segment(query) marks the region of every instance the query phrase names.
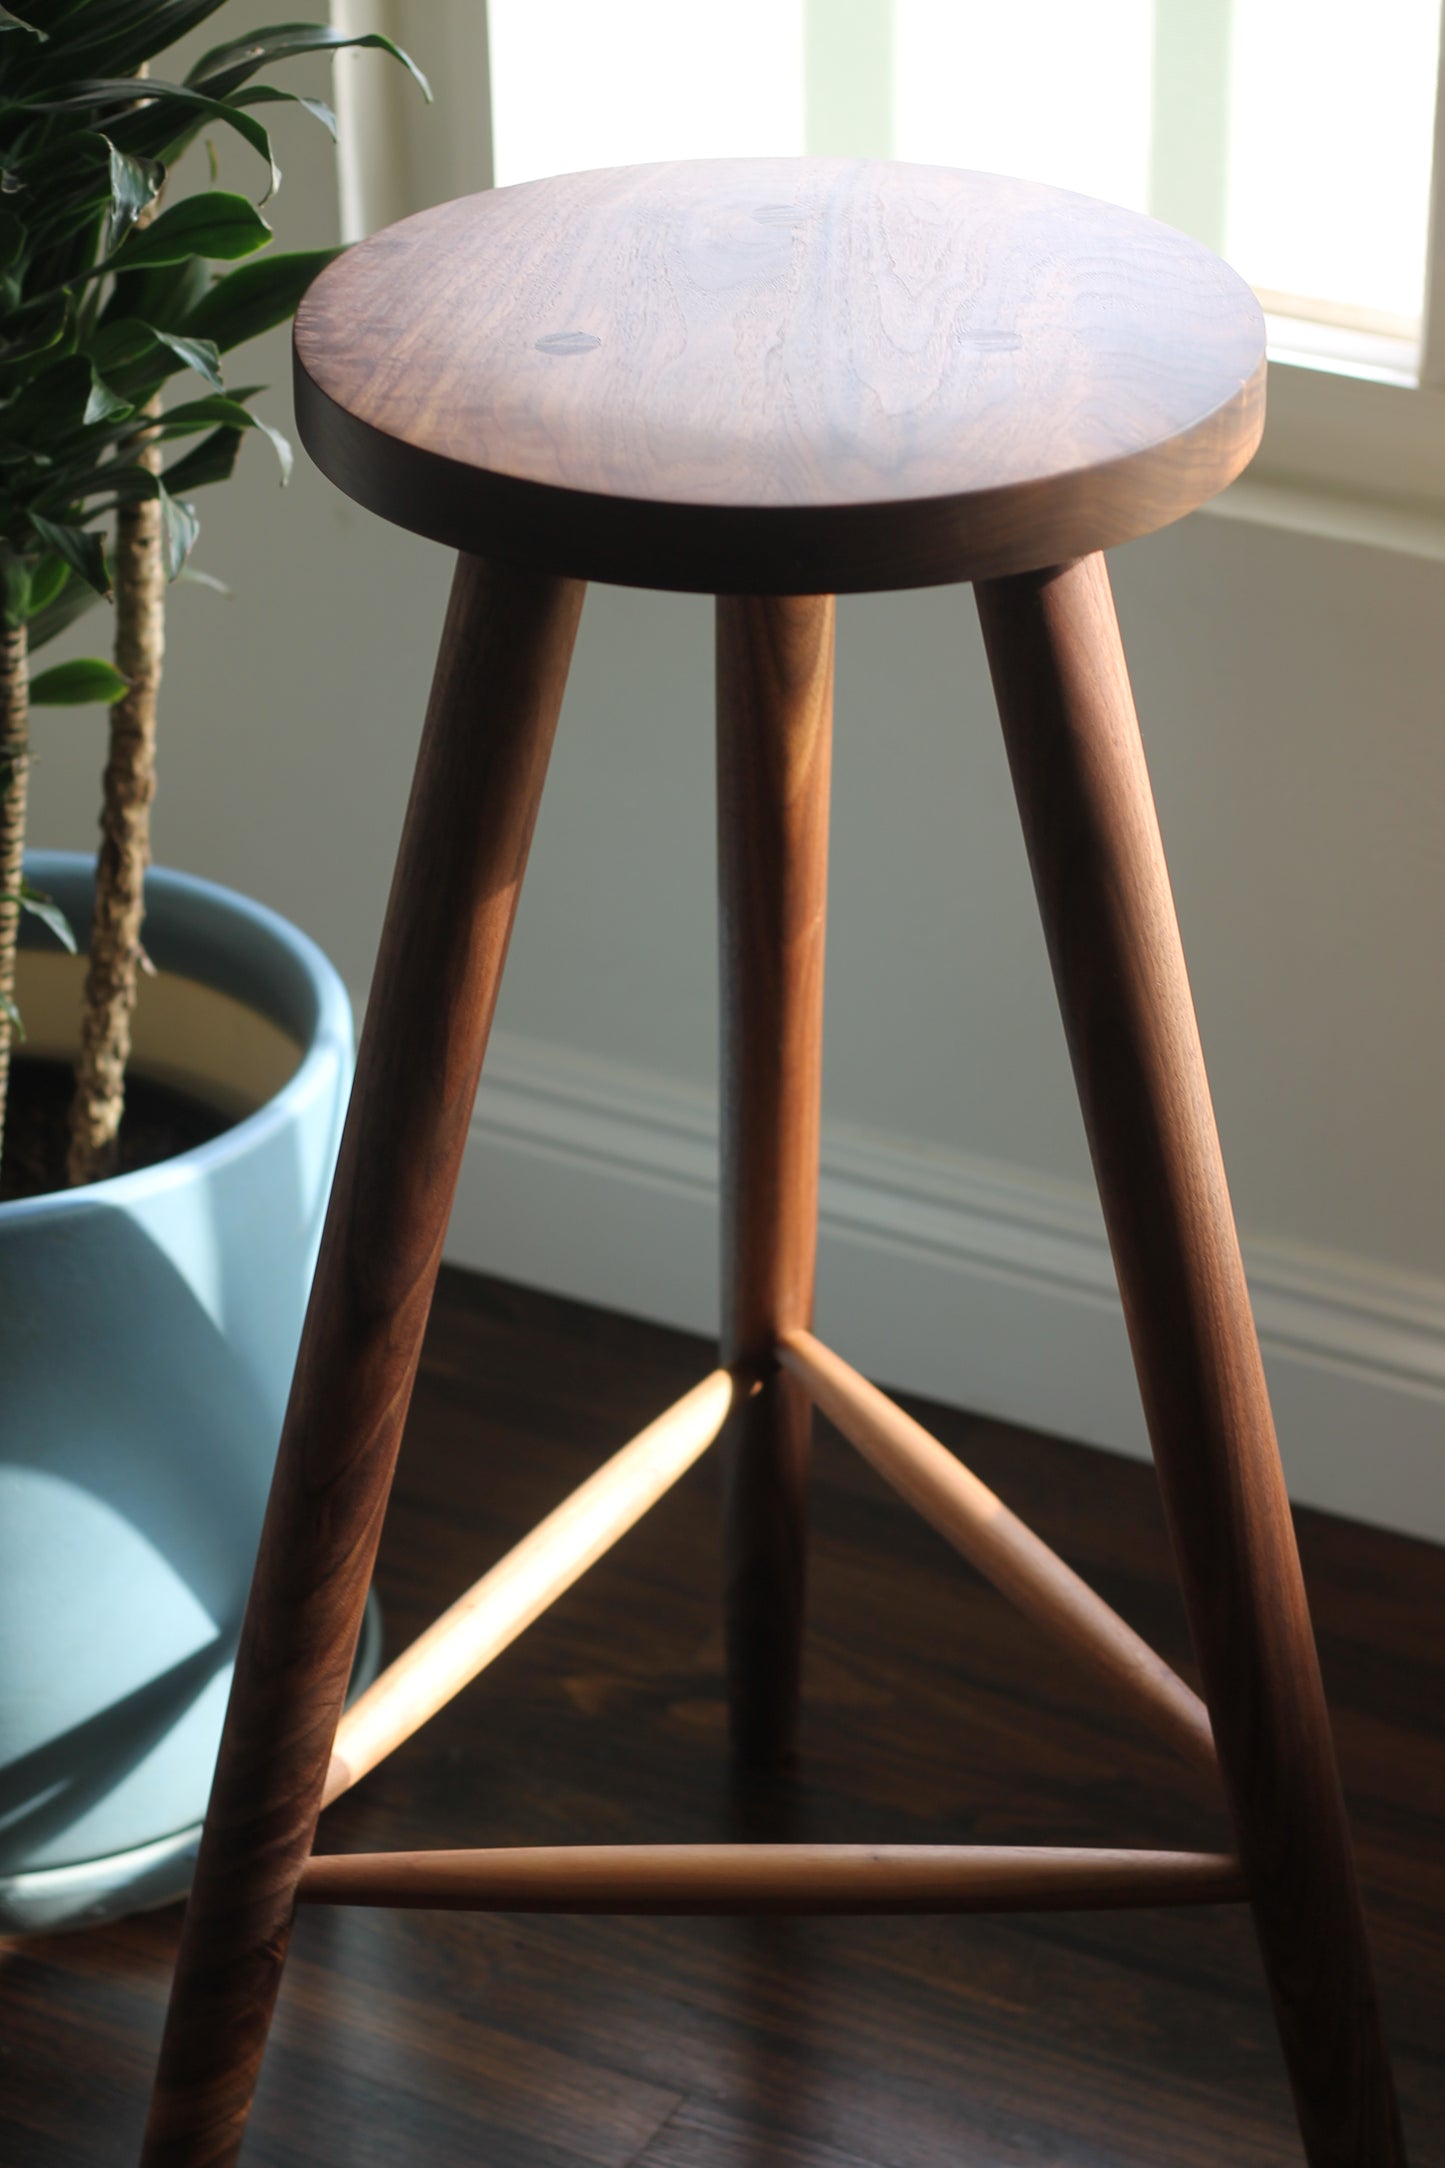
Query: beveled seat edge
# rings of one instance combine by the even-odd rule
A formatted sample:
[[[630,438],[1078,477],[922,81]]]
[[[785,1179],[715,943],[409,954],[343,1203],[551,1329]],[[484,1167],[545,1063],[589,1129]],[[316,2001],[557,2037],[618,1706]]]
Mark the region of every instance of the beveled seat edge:
[[[1240,388],[1188,430],[1138,453],[1026,483],[940,498],[821,507],[700,506],[572,491],[469,466],[387,435],[339,404],[317,383],[293,348],[297,429],[311,459],[346,495],[385,520],[460,551],[568,578],[675,592],[790,595],[892,591],[997,578],[1065,563],[1159,530],[1214,497],[1248,465],[1263,433],[1265,358]]]

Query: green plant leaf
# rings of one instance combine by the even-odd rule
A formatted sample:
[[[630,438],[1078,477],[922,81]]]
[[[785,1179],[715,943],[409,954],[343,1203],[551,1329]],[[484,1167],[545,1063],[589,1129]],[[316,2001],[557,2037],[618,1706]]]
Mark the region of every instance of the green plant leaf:
[[[104,138],[109,152],[111,202],[102,244],[102,252],[108,256],[115,252],[142,214],[159,196],[165,181],[165,169],[154,160],[137,158],[121,150],[108,138]]]
[[[135,272],[117,272],[102,318],[103,326],[129,317],[166,330],[180,330],[191,310],[210,287],[212,275],[203,258],[192,258],[182,263]]]
[[[200,532],[200,522],[194,506],[176,496],[168,484],[172,477],[161,477],[147,467],[118,465],[107,466],[97,478],[97,487],[112,490],[117,506],[153,498],[160,506],[160,554],[167,581],[176,579]]]
[[[31,613],[33,589],[33,572],[30,563],[6,544],[0,551],[0,615],[7,630],[16,630],[27,622]]]
[[[220,10],[224,0],[113,0],[102,8],[87,3],[67,10],[62,51],[38,70],[38,80],[46,83],[71,77],[78,73],[113,73],[122,70],[132,72]]]
[[[37,372],[0,413],[0,435],[29,449],[43,444],[52,454],[65,434],[83,425],[92,389],[92,364],[83,356],[70,353]]]
[[[336,248],[293,252],[271,253],[217,279],[192,311],[184,327],[187,334],[212,339],[222,353],[290,319],[313,278],[342,251]]]
[[[161,556],[167,580],[172,581],[178,576],[198,537],[200,522],[193,506],[175,497],[165,483],[157,485],[161,512]]]
[[[17,263],[24,249],[28,236],[26,224],[14,211],[0,208],[0,270],[9,270]]]
[[[128,682],[108,661],[98,658],[79,658],[55,665],[33,676],[28,684],[31,705],[72,706],[92,704],[114,705],[128,689]]]
[[[215,341],[207,338],[187,337],[158,329],[154,335],[179,364],[197,373],[218,393],[224,390],[220,366],[220,350]]]
[[[233,590],[223,581],[214,575],[187,564],[177,576],[178,584],[194,584],[214,592],[228,600],[233,598]]]
[[[143,229],[133,232],[120,254],[116,268],[126,270],[178,263],[197,256],[215,260],[234,260],[251,254],[271,241],[274,231],[244,196],[228,191],[203,191],[172,206]]]
[[[299,106],[319,121],[335,142],[338,136],[338,123],[334,108],[324,99],[271,85],[256,85],[235,94],[232,102],[239,107],[265,103],[287,103]]]
[[[7,158],[29,200],[27,207],[32,217],[67,216],[77,201],[89,205],[104,203],[109,193],[107,140],[90,126],[90,117],[80,112],[59,125],[33,121],[17,100],[7,135],[16,130],[19,138],[7,143]],[[7,66],[12,66],[20,49],[13,46],[6,51]]]
[[[163,438],[192,434],[220,424],[245,428],[254,425],[253,418],[238,399],[222,395],[211,395],[166,409],[157,433]]]
[[[114,112],[106,124],[108,136],[134,155],[161,157],[210,117],[238,132],[266,163],[269,175],[268,196],[279,186],[281,176],[266,129],[233,102],[210,97],[184,86],[149,76],[139,83],[133,76],[68,81],[61,96],[33,100],[33,109],[42,112]]]
[[[111,587],[103,537],[98,533],[74,525],[52,521],[32,510],[27,516],[40,542],[63,559],[70,568],[99,595],[109,595]]]
[[[111,461],[96,469],[75,486],[78,497],[89,498],[104,495],[112,499],[112,507],[156,498],[158,491],[158,478],[154,470],[140,464]]]
[[[83,421],[86,425],[128,418],[135,410],[132,403],[124,398],[111,387],[92,363],[91,368],[91,388],[83,414]]]
[[[213,341],[189,338],[156,327],[137,317],[123,317],[101,324],[89,342],[89,356],[96,367],[109,378],[123,377],[128,372],[135,372],[138,382],[126,385],[134,404],[144,404],[149,392],[181,366],[196,371],[215,391],[223,391],[219,352]]]
[[[6,7],[0,6],[0,33],[19,30],[26,33],[40,42],[46,42],[48,38],[47,32],[23,20]]]
[[[431,92],[426,77],[406,53],[389,38],[376,32],[353,35],[313,23],[276,25],[210,50],[187,74],[187,83],[216,97],[226,96],[268,62],[314,52],[367,47],[383,50],[406,67],[430,102]]]
[[[114,375],[133,366],[153,353],[159,342],[159,335],[151,325],[136,317],[123,317],[100,323],[86,342],[85,349],[93,365],[108,375]]]
[[[254,430],[269,438],[278,459],[283,484],[289,480],[294,464],[294,454],[289,441],[283,434],[250,411],[241,401],[252,394],[247,392],[230,397],[214,397],[188,402],[166,411],[159,433],[165,439],[193,433],[218,425],[241,430]]]
[[[282,432],[259,417],[252,416],[253,426],[269,440],[277,457],[281,472],[281,482],[284,487],[289,481],[294,468],[294,450],[289,439]]]
[[[66,580],[53,597],[36,609],[32,593],[32,614],[27,627],[28,644],[32,655],[57,637],[101,599],[85,581],[72,575],[70,568],[61,560],[46,557],[44,563],[59,563]]]
[[[6,370],[16,365],[32,363],[36,356],[63,343],[71,323],[71,310],[68,298],[61,294],[41,310],[25,311],[11,337],[0,338],[0,383]]]
[[[214,431],[167,470],[165,478],[169,489],[188,491],[229,479],[234,469],[244,433],[240,428],[222,427]]]
[[[26,1035],[21,1014],[12,997],[8,994],[0,993],[0,1015],[6,1019],[18,1042],[24,1043]]]
[[[31,572],[28,616],[32,621],[55,603],[71,577],[70,569],[63,559],[56,555],[48,554],[41,557]]]
[[[50,930],[65,949],[73,955],[77,952],[76,940],[68,919],[63,911],[50,896],[32,886],[28,881],[22,880],[19,899],[22,911],[40,920]]]

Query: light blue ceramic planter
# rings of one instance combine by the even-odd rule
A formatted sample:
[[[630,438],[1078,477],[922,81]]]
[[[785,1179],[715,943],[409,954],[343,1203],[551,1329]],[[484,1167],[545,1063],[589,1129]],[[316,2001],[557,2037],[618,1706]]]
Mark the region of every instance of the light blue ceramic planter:
[[[80,1189],[0,1206],[0,1933],[72,1925],[166,1901],[186,1887],[215,1755],[233,1658],[350,1084],[353,1033],[346,990],[320,950],[280,917],[241,896],[187,875],[157,870],[147,880],[146,945],[158,968],[199,980],[260,1012],[301,1046],[300,1065],[273,1098],[215,1140],[154,1167]],[[92,862],[75,854],[39,854],[26,869],[80,929],[89,925]]]

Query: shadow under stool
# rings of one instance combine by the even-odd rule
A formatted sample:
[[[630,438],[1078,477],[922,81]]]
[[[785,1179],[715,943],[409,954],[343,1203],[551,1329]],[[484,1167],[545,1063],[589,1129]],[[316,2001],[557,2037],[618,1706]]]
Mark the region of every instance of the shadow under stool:
[[[1144,218],[1032,183],[863,160],[694,162],[564,176],[444,204],[374,236],[321,274],[296,319],[300,433],[321,469],[369,510],[460,552],[180,1955],[143,2159],[149,2168],[215,2168],[238,2155],[297,1902],[610,1912],[940,1912],[1246,1901],[1252,1908],[1310,2168],[1394,2168],[1404,2157],[1326,1707],[1154,809],[1101,551],[1175,520],[1228,484],[1254,452],[1264,417],[1263,322],[1249,289],[1204,248]],[[812,1335],[834,595],[953,582],[973,585],[1206,1699],[1204,1703],[958,1462]],[[587,579],[716,595],[721,942],[723,1307],[719,1369],[624,1449],[404,1654],[342,1720],[342,1706]],[[318,1812],[456,1693],[721,1435],[726,1461],[727,1640],[733,1749],[746,1762],[785,1760],[798,1711],[808,1436],[814,1402],[959,1548],[1224,1788],[1238,1855],[945,1846],[595,1846],[311,1858]]]

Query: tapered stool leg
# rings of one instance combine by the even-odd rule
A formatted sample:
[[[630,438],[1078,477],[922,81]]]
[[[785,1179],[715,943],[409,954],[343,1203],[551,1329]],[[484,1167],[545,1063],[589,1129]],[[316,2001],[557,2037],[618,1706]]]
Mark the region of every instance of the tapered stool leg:
[[[799,1700],[806,1549],[806,1484],[812,1403],[799,1383],[777,1368],[773,1354],[780,1332],[810,1324],[815,1267],[834,610],[832,598],[722,598],[717,605],[718,812],[722,1031],[722,1360],[759,1366],[764,1389],[734,1415],[725,1440],[726,1615],[730,1714],[734,1752],[744,1763],[767,1766],[792,1752]]]
[[[354,1086],[238,1658],[218,1766],[184,1929],[143,2157],[144,2168],[216,2168],[237,2158],[287,1946],[296,1882],[310,1852],[335,1728],[341,1711],[582,601],[580,583],[503,570],[465,556],[459,561],[390,899]]]
[[[1397,2168],[1405,2157],[1316,1652],[1152,797],[1102,557],[979,586],[978,602],[1032,868],[1115,1261],[1163,1498],[1310,2168]]]

